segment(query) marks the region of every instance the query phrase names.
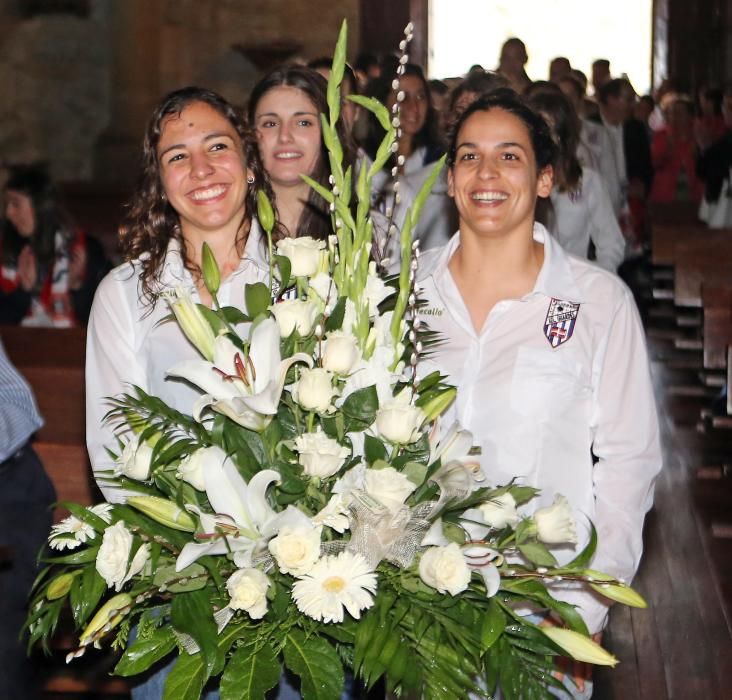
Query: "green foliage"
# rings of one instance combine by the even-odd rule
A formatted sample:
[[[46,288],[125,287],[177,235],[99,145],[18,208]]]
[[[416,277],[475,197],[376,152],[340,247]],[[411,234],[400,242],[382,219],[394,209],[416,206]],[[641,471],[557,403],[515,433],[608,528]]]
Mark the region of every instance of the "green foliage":
[[[301,630],[293,629],[286,635],[284,650],[284,658],[286,667],[300,677],[302,700],[334,700],[340,696],[343,687],[344,677],[343,669],[335,648],[326,640],[315,635],[309,636]]]
[[[155,629],[147,638],[139,638],[125,650],[115,668],[115,674],[125,677],[131,677],[144,672],[176,648],[175,637],[171,627]]]
[[[260,700],[264,698],[266,692],[276,686],[280,677],[280,665],[276,655],[269,643],[263,643],[258,645],[254,644],[239,647],[232,655],[223,673],[220,690],[222,700]]]

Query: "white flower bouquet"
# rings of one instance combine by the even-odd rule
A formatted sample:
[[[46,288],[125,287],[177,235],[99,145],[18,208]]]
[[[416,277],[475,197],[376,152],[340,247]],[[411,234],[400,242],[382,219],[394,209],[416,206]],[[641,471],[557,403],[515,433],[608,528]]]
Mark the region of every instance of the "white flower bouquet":
[[[372,261],[373,226],[369,217],[369,183],[393,153],[399,117],[368,98],[350,97],[377,116],[387,132],[374,163],[357,174],[344,170],[336,131],[346,43],[345,26],[338,41],[328,90],[330,113],[321,120],[332,172],[332,190],[311,183],[330,204],[336,235],[324,242],[303,238],[272,243],[273,213],[267,198],[259,198],[259,219],[269,237],[271,282],[247,287],[246,311],[218,306],[219,270],[204,247],[203,276],[215,308],[197,305],[180,289],[168,299],[175,320],[202,356],[168,370],[200,388],[201,396],[188,417],[138,389],[114,400],[109,419],[119,424],[118,468],[108,479],[130,493],[124,504],[84,507],[66,503],[72,515],[54,527],[48,543],[54,551],[36,584],[27,625],[31,644],[48,642],[67,603],[81,637],[74,657],[105,643],[124,650],[114,672],[125,677],[141,674],[168,657],[178,657],[166,681],[165,699],[198,698],[209,679],[219,678],[221,698],[262,698],[278,681],[284,667],[299,677],[304,699],[339,699],[347,668],[369,688],[382,678],[390,691],[444,700],[492,691],[500,684],[506,698],[547,697],[554,657],[562,654],[599,664],[614,664],[614,658],[590,640],[581,617],[572,606],[554,599],[546,587],[559,577],[582,582],[610,598],[641,607],[644,601],[623,583],[589,569],[596,537],[569,565],[559,567],[548,546],[575,541],[575,525],[564,498],[526,518],[520,510],[537,492],[516,482],[493,488],[472,457],[472,436],[455,426],[439,435],[436,423],[456,394],[438,373],[419,377],[418,359],[434,339],[415,317],[413,227],[438,171],[426,184],[400,233],[401,267],[398,279],[383,279]],[[563,628],[539,628],[516,611],[527,603],[554,614]]]

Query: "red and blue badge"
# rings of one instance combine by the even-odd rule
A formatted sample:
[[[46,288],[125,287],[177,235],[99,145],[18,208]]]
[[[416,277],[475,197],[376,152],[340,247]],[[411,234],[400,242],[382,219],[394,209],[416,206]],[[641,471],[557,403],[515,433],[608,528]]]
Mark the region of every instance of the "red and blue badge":
[[[566,342],[571,338],[578,315],[580,304],[563,300],[552,298],[550,302],[546,318],[544,324],[544,332],[547,339],[554,348],[555,348]]]

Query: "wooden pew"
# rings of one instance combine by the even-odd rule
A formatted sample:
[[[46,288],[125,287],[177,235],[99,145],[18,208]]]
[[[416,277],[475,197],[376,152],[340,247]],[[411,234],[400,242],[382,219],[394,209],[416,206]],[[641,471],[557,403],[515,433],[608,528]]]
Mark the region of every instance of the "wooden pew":
[[[719,282],[723,283],[732,280],[732,235],[726,232],[711,232],[706,236],[693,241],[677,242],[674,246],[674,302],[677,306],[701,308],[702,304],[702,282],[709,284]]]
[[[55,487],[59,501],[71,501],[87,504],[98,502],[101,497],[91,477],[91,471],[85,445],[85,394],[84,371],[86,330],[80,328],[64,329],[3,327],[0,332],[8,356],[33,389],[40,412],[44,419],[44,425],[35,436],[33,445]],[[56,521],[68,515],[61,508],[53,514]]]
[[[704,282],[702,286],[702,297],[704,321],[703,326],[703,365],[706,370],[724,370],[727,366],[727,348],[732,342],[732,274],[731,279],[727,284],[721,283],[711,283]]]

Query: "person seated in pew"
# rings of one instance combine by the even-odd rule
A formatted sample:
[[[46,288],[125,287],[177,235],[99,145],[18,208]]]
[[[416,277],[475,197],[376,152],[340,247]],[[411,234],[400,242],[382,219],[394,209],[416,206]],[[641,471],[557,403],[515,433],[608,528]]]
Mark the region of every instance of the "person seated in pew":
[[[4,218],[0,232],[0,324],[39,326],[68,327],[86,324],[97,285],[110,267],[99,242],[76,228],[61,202],[57,190],[45,169],[38,165],[17,165],[10,168],[4,194]]]
[[[43,424],[30,387],[9,361],[0,339],[0,478],[3,484],[0,492],[0,597],[3,612],[0,621],[0,697],[30,700],[40,697],[37,685],[38,675],[33,663],[26,655],[25,642],[20,637],[27,611],[27,599],[38,570],[37,557],[48,536],[52,521],[50,505],[56,500],[54,488],[29,440]]]
[[[699,212],[699,218],[711,228],[727,228],[732,227],[732,190],[730,183],[732,168],[732,83],[725,88],[722,106],[722,113],[725,121],[726,129],[722,136],[709,147],[700,152],[697,163],[697,174],[704,184],[704,193]]]

